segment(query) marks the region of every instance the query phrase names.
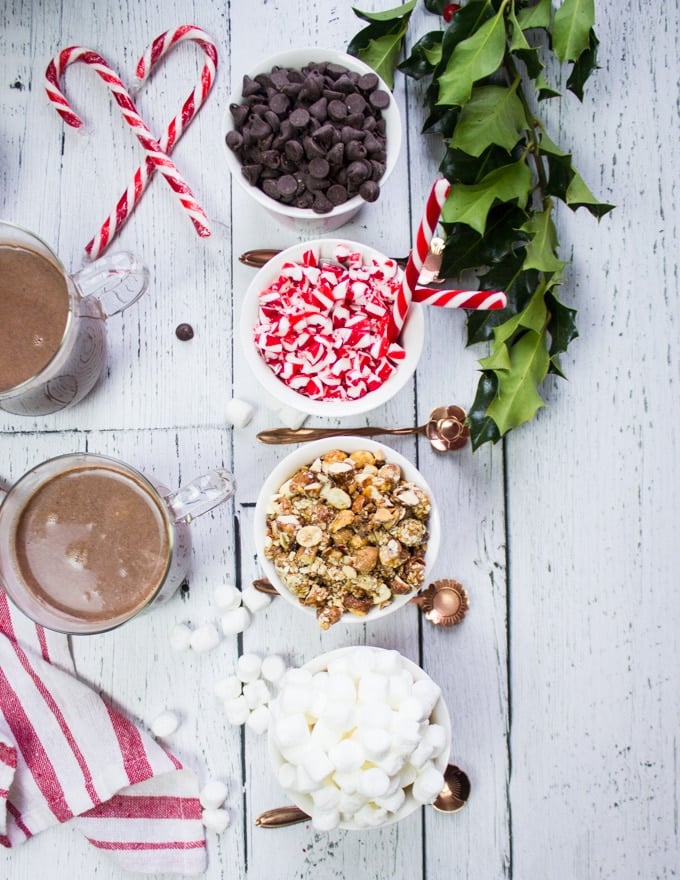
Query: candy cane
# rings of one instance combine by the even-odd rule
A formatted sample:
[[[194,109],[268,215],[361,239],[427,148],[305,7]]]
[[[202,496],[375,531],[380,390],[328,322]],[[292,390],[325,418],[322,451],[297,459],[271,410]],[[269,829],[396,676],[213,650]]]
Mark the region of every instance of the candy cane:
[[[402,328],[413,298],[413,293],[417,286],[420,274],[429,251],[430,244],[440,216],[442,207],[450,190],[450,182],[443,177],[435,181],[427,200],[424,213],[418,228],[415,243],[411,251],[405,268],[401,286],[394,303],[388,333],[391,340],[396,340]]]
[[[206,237],[211,235],[206,215],[196,200],[190,188],[174,164],[167,155],[139,115],[133,101],[123,83],[102,57],[98,53],[79,46],[73,46],[62,50],[49,64],[46,71],[46,91],[49,99],[57,111],[67,124],[75,128],[81,128],[84,123],[72,109],[59,86],[60,77],[68,65],[81,61],[91,66],[107,85],[120,108],[124,118],[147,153],[148,159],[167,181],[173,191],[177,194],[182,205],[187,212],[200,237]]]
[[[413,292],[413,302],[440,307],[469,309],[474,310],[493,310],[505,308],[507,304],[507,299],[504,291],[490,290],[460,290],[456,289],[446,290],[418,287]]]
[[[183,25],[172,31],[167,31],[155,38],[138,62],[131,94],[135,95],[149,77],[154,67],[174,46],[183,41],[192,41],[197,43],[207,56],[198,84],[186,100],[180,111],[170,123],[159,144],[168,156],[204,103],[214,83],[217,65],[217,49],[210,37],[200,28],[190,25]],[[85,250],[90,258],[95,259],[103,253],[122,227],[139,202],[157,167],[147,158],[144,164],[137,169],[131,182],[119,199],[114,210],[101,226],[99,232],[86,246]]]

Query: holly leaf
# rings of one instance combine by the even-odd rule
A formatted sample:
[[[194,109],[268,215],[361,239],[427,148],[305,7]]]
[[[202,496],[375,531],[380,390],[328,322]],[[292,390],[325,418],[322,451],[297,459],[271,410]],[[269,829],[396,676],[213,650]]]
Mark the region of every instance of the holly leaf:
[[[443,138],[448,139],[453,133],[460,112],[458,108],[444,107],[437,107],[435,106],[432,111],[423,124],[422,133],[439,133]]]
[[[495,329],[504,324],[524,309],[536,290],[539,280],[538,272],[533,271],[521,272],[521,266],[525,252],[521,249],[518,254],[504,260],[479,279],[480,287],[484,289],[501,289],[505,291],[507,299],[506,309],[500,310],[469,312],[467,323],[467,346],[493,339]]]
[[[357,17],[361,18],[369,22],[391,22],[397,19],[401,19],[405,17],[409,17],[415,7],[417,0],[407,0],[409,1],[397,7],[382,11],[375,12],[363,11],[353,6],[353,11]]]
[[[443,32],[437,31],[426,34],[413,45],[410,55],[398,65],[398,69],[405,74],[417,80],[432,74],[435,68],[442,58],[442,48]]]
[[[531,420],[539,409],[545,405],[538,392],[538,386],[546,377],[550,364],[550,360],[546,346],[545,331],[537,332],[529,329],[509,350],[510,368],[495,372],[498,382],[497,394],[488,407],[487,414],[495,423],[501,435],[525,422]]]
[[[462,108],[461,115],[450,143],[451,147],[460,149],[472,156],[479,157],[488,146],[495,144],[510,152],[520,139],[528,127],[524,108],[516,93],[518,81],[510,87],[494,86],[490,85],[477,87],[472,90],[470,101]]]
[[[563,62],[570,61],[575,62],[584,51],[590,47],[590,33],[593,28],[595,15],[594,0],[565,0],[555,13],[552,30],[552,43],[553,49],[558,59]]]
[[[368,26],[359,32],[350,42],[347,49],[348,53],[362,60],[378,73],[390,88],[394,88],[394,71],[398,64],[407,31],[411,13],[417,0],[410,0],[403,5],[381,12],[365,12],[354,7],[353,11],[359,17],[369,22]]]
[[[577,311],[562,304],[555,296],[551,290],[546,295],[546,303],[549,314],[548,329],[551,339],[549,351],[551,358],[555,359],[557,355],[567,351],[568,346],[578,335],[576,320]]]
[[[578,59],[573,65],[572,70],[566,84],[568,89],[577,96],[579,100],[583,101],[584,89],[585,83],[592,73],[597,67],[597,49],[599,42],[592,28],[589,37],[589,47],[582,52]]]
[[[497,443],[501,435],[495,422],[486,414],[491,402],[495,399],[497,390],[497,380],[495,374],[491,372],[484,372],[479,381],[474,401],[468,412],[467,421],[470,432],[470,437],[473,450],[477,449],[483,444],[487,442]]]
[[[551,0],[541,0],[533,6],[522,9],[517,13],[517,20],[519,25],[523,31],[535,28],[542,28],[547,30],[550,26],[552,7]]]
[[[525,269],[535,269],[540,272],[549,273],[560,273],[566,264],[557,258],[557,233],[552,217],[552,203],[544,211],[532,214],[520,229],[529,236],[530,240],[526,249],[526,256],[523,267]]]
[[[574,175],[570,183],[566,193],[566,203],[572,210],[576,210],[580,207],[585,207],[591,214],[599,219],[612,210],[614,206],[599,201],[592,193],[578,172],[574,169]]]
[[[497,264],[509,254],[513,254],[521,245],[524,239],[518,230],[526,218],[526,213],[511,203],[499,205],[489,213],[485,234],[481,236],[468,226],[461,224],[443,224],[447,236],[440,271],[441,276],[447,278],[456,277],[466,270]]]
[[[497,168],[506,167],[508,163],[508,156],[505,150],[492,144],[480,157],[474,157],[461,150],[453,149],[447,150],[440,165],[440,172],[453,183],[458,182],[466,184],[476,184],[487,174]],[[459,116],[461,111],[456,108],[454,112]]]
[[[502,63],[505,51],[505,27],[504,6],[497,14],[483,23],[479,29],[456,46],[443,73],[439,77],[439,95],[437,103],[461,106],[469,100],[473,84],[496,71]]]
[[[448,197],[443,207],[442,217],[445,222],[454,223],[464,223],[484,235],[488,213],[495,201],[505,202],[516,201],[521,209],[526,205],[532,183],[531,172],[526,163],[521,161],[493,170],[478,183],[471,185],[453,184]]]
[[[536,88],[538,92],[538,99],[541,100],[549,99],[555,97],[560,97],[560,93],[549,84],[541,72],[536,79]]]

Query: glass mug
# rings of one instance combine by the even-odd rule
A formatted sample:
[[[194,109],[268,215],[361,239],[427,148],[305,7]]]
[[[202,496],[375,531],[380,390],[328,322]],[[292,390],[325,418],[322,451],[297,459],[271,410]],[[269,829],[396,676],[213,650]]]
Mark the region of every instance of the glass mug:
[[[91,390],[100,375],[106,359],[105,319],[120,312],[138,300],[148,286],[149,273],[136,256],[124,251],[96,260],[73,275],[69,274],[46,243],[30,232],[8,222],[0,221],[0,409],[19,415],[42,415],[58,411],[79,401]]]
[[[31,619],[47,628],[70,634],[91,634],[109,631],[172,596],[185,579],[189,568],[191,545],[189,522],[232,497],[237,486],[230,472],[215,468],[174,493],[121,461],[94,453],[72,453],[46,460],[27,472],[11,487],[0,505],[0,580],[9,598]]]

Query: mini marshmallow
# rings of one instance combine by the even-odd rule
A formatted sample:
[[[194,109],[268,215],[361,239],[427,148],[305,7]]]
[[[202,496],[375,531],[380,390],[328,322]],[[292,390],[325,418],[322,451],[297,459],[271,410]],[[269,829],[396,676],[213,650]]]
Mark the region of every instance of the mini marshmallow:
[[[310,745],[305,753],[301,763],[302,768],[317,785],[334,772],[335,768],[325,751],[317,746]]]
[[[330,658],[327,664],[327,671],[329,676],[340,674],[348,675],[350,670],[349,661],[347,654]]]
[[[248,425],[252,419],[255,411],[253,405],[246,401],[236,398],[232,398],[227,404],[224,413],[226,421],[236,428],[242,428]]]
[[[252,586],[248,586],[242,593],[242,601],[249,611],[254,614],[270,605],[273,597],[259,590]]]
[[[392,749],[391,749],[386,756],[375,763],[382,769],[392,778],[399,774],[403,767],[405,762],[405,757]]]
[[[277,684],[286,672],[286,665],[284,660],[278,655],[269,655],[262,660],[261,673],[262,677],[273,684]]]
[[[409,757],[409,761],[412,766],[418,769],[424,768],[426,762],[432,758],[434,751],[432,744],[422,740],[415,748]]]
[[[259,678],[262,664],[262,660],[259,655],[252,653],[245,653],[238,657],[236,669],[237,675],[242,682],[252,682]]]
[[[392,741],[392,737],[386,730],[377,728],[369,728],[359,734],[359,738],[363,749],[367,758],[372,761],[378,761],[385,758],[389,754]]]
[[[388,790],[390,783],[390,779],[384,771],[377,767],[372,767],[364,771],[361,771],[361,775],[358,788],[360,792],[370,799],[384,795]]]
[[[313,779],[302,766],[298,763],[296,767],[296,778],[294,786],[296,791],[305,794],[309,794],[318,788],[318,782]]]
[[[375,803],[389,812],[396,813],[404,803],[406,798],[405,792],[403,788],[399,787],[395,792],[375,799]]]
[[[235,635],[244,631],[250,625],[250,615],[248,611],[245,607],[241,606],[227,611],[220,617],[220,624],[222,631],[225,635]]]
[[[360,744],[354,740],[350,739],[343,739],[338,742],[329,749],[328,756],[330,760],[338,771],[345,772],[350,772],[359,769],[366,759],[366,755]]]
[[[224,809],[204,809],[202,812],[202,822],[206,829],[217,833],[221,833],[230,825],[230,818],[228,812]]]
[[[225,716],[228,722],[235,725],[240,725],[245,723],[249,717],[250,711],[244,696],[241,695],[235,698],[224,702],[224,708]]]
[[[177,623],[171,630],[169,636],[170,647],[175,651],[182,652],[190,649],[192,630],[186,623]]]
[[[278,406],[275,412],[282,424],[291,429],[296,429],[302,426],[307,418],[307,414],[300,411],[292,407],[286,406]]]
[[[444,778],[442,773],[436,769],[432,763],[428,762],[425,766],[418,774],[411,788],[413,798],[419,803],[424,804],[428,804],[432,803],[440,792],[444,784]]]
[[[393,740],[392,747],[395,751],[403,755],[408,755],[416,746],[420,740],[420,724],[412,718],[400,717],[392,725]]]
[[[332,776],[332,782],[340,788],[342,794],[361,794],[365,801],[365,796],[360,792],[359,787],[361,779],[361,770],[355,770],[353,771],[335,771]]]
[[[329,810],[327,811],[315,811],[312,817],[312,824],[314,828],[320,831],[330,831],[338,827],[340,820],[340,813],[336,810]]]
[[[294,787],[297,776],[297,772],[295,766],[289,763],[284,763],[278,770],[277,775],[277,779],[280,785],[284,790],[288,790]]]
[[[340,798],[338,804],[338,808],[344,819],[351,819],[356,812],[367,802],[364,796],[357,792],[349,793],[341,790]]]
[[[309,728],[305,716],[301,714],[289,715],[278,719],[275,728],[275,733],[276,739],[281,747],[295,746],[302,745],[309,741]]]
[[[389,676],[388,698],[388,702],[392,709],[397,709],[412,693],[413,683],[411,675],[407,672]]]
[[[370,648],[362,645],[361,648],[350,652],[348,656],[348,672],[357,680],[362,678],[374,669],[375,661],[375,652]]]
[[[353,817],[356,824],[362,827],[376,827],[384,822],[388,812],[382,807],[367,803],[358,810]]]
[[[313,677],[310,671],[307,669],[295,667],[290,667],[285,674],[285,685],[294,685],[308,687],[311,685]]]
[[[306,713],[312,720],[320,719],[324,714],[328,705],[328,697],[326,693],[319,689],[313,688],[309,698]]]
[[[329,694],[329,703],[324,717],[327,723],[340,731],[345,731],[355,727],[356,709],[354,705],[342,702],[332,702],[332,698]]]
[[[405,699],[399,706],[397,710],[398,714],[405,718],[413,719],[419,722],[427,718],[429,715],[428,707],[423,700],[415,696],[412,696]]]
[[[448,745],[448,740],[445,728],[437,723],[428,725],[423,737],[424,741],[428,743],[433,747],[433,756],[440,756]]]
[[[329,674],[327,685],[327,694],[330,702],[341,702],[351,704],[355,703],[357,694],[355,683],[349,674],[340,672],[334,673]]]
[[[151,729],[154,735],[158,737],[165,737],[174,733],[177,729],[179,725],[179,718],[174,712],[167,710],[158,715],[151,724]]]
[[[394,650],[384,650],[379,652],[375,652],[374,671],[390,676],[400,673],[402,669],[402,657],[398,651]]]
[[[358,702],[366,704],[387,703],[388,696],[389,678],[381,674],[369,672],[361,677],[358,682],[357,695]]]
[[[201,790],[199,794],[199,799],[202,806],[206,809],[216,809],[222,806],[226,799],[228,794],[228,790],[226,784],[220,780],[212,779],[207,782]]]
[[[333,810],[337,808],[340,801],[340,790],[333,784],[325,784],[320,788],[312,792],[311,795],[315,808],[321,811]]]
[[[394,712],[387,703],[376,703],[374,704],[359,705],[357,712],[357,723],[360,727],[369,728],[377,728],[390,729],[394,718]]]
[[[197,653],[205,653],[214,649],[220,643],[220,635],[217,629],[213,623],[209,622],[198,627],[192,632],[190,643],[191,649]]]
[[[248,707],[253,710],[263,705],[267,704],[270,698],[271,694],[266,682],[260,679],[245,684],[243,688],[243,696],[245,697]]]
[[[413,688],[413,696],[421,702],[425,708],[425,718],[429,718],[434,708],[441,696],[441,688],[429,679],[424,679],[415,682]]]
[[[228,700],[233,699],[241,695],[242,689],[242,683],[238,677],[232,675],[219,680],[213,685],[213,691],[216,697],[223,700]]]
[[[400,773],[400,779],[401,787],[405,788],[413,784],[418,775],[418,769],[414,767],[408,762],[404,764]]]
[[[315,722],[310,734],[310,738],[312,742],[327,751],[333,746],[339,742],[342,736],[342,730],[336,726],[328,724],[325,718],[321,718]]]
[[[223,611],[232,610],[240,606],[242,601],[242,593],[234,584],[221,584],[214,589],[214,601],[217,607]]]
[[[270,711],[268,706],[264,705],[259,705],[251,711],[246,721],[246,726],[259,735],[263,735],[268,728],[270,721]]]
[[[305,714],[309,705],[311,697],[311,693],[310,688],[286,683],[279,692],[278,701],[279,710],[285,715],[298,714]]]

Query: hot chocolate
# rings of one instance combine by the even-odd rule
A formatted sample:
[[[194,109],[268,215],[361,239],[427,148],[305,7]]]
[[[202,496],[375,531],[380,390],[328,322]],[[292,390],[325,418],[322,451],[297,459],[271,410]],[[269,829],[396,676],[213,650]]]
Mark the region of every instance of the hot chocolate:
[[[6,391],[17,386],[39,373],[51,360],[61,345],[69,313],[69,293],[66,280],[61,270],[46,257],[29,248],[0,244],[0,391]]]
[[[171,550],[170,526],[159,499],[139,480],[126,470],[109,464],[76,466],[55,475],[33,493],[19,515],[14,538],[16,565],[26,586],[39,602],[79,619],[89,621],[115,621],[128,618],[146,605],[161,586],[167,571]]]

